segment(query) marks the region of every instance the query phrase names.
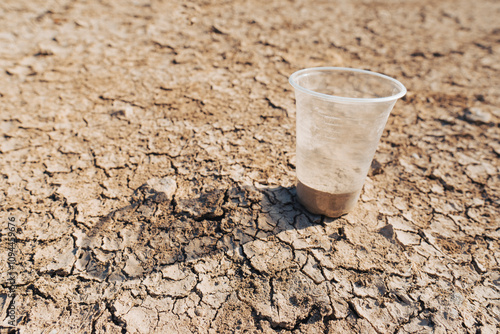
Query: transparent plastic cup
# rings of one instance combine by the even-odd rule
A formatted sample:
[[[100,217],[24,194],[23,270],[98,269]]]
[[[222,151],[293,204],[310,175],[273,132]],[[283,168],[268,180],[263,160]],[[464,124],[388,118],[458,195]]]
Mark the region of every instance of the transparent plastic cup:
[[[397,100],[406,94],[406,89],[399,81],[378,73],[358,69],[327,67],[301,69],[290,76],[289,82],[295,88],[296,106],[296,163],[298,200],[311,212],[331,217],[338,217],[352,210],[356,204],[371,164],[374,154],[390,113]]]

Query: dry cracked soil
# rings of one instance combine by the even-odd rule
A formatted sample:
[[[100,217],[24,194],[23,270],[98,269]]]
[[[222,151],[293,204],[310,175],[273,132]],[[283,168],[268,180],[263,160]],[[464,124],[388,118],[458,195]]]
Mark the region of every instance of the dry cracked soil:
[[[500,329],[500,166],[500,2],[491,0],[326,1],[282,0],[257,1],[105,0],[2,0],[0,7],[0,317],[1,333],[366,333],[498,333]],[[288,76],[298,69],[316,66],[356,67],[384,73],[402,81],[409,91],[391,113],[356,210],[336,220],[310,214],[297,202],[295,186],[295,104]]]

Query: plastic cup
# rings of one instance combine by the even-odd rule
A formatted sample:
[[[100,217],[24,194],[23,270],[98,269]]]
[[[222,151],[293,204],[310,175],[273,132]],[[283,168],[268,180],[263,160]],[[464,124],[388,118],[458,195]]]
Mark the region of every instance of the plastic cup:
[[[296,106],[296,155],[297,193],[299,201],[310,212],[331,217],[338,217],[352,210],[356,204],[371,164],[375,152],[389,115],[397,100],[406,94],[406,89],[399,81],[378,73],[357,69],[329,67],[301,69],[290,76],[289,82],[295,88]]]

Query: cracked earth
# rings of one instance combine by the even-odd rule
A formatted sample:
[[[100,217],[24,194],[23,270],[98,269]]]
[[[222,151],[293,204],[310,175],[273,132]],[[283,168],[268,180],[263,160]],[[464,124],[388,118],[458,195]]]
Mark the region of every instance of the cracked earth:
[[[7,311],[15,305],[17,328],[26,333],[498,333],[500,320],[500,127],[500,2],[491,0],[465,1],[300,1],[132,1],[4,0],[0,5],[0,224],[0,323],[2,334],[12,331]],[[295,109],[293,92],[286,79],[296,70],[315,66],[337,66],[369,69],[399,79],[408,89],[408,95],[397,103],[389,119],[356,210],[340,218],[331,219],[310,214],[295,200]],[[17,220],[15,298],[10,294],[7,223],[10,216]]]

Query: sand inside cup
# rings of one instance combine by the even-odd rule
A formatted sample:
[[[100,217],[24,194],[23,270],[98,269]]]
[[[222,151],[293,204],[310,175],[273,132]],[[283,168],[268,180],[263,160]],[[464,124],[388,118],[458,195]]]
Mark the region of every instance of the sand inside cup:
[[[366,172],[347,163],[350,159],[342,151],[339,146],[327,146],[323,145],[315,146],[322,141],[318,140],[316,143],[310,142],[305,146],[298,142],[297,160],[302,166],[298,174],[297,193],[299,202],[305,206],[312,213],[325,215],[331,217],[338,217],[348,212],[354,208],[362,186]],[[345,163],[337,161],[340,157]]]
[[[347,213],[353,209],[356,204],[360,191],[348,193],[331,193],[325,192],[311,188],[304,184],[298,181],[297,186],[297,193],[299,202],[307,208],[311,213],[318,214],[322,214],[326,216],[335,218]]]

